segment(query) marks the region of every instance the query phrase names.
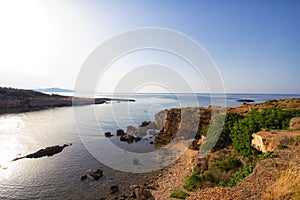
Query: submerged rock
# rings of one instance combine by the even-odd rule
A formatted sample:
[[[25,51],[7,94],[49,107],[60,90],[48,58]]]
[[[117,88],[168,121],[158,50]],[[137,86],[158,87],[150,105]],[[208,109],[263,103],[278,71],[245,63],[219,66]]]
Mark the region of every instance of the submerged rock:
[[[95,180],[99,180],[103,175],[103,170],[99,168],[100,169],[98,169],[95,171],[90,173],[90,177],[91,175],[94,179]]]
[[[113,194],[119,192],[119,187],[117,186],[111,186],[110,189],[110,193]]]

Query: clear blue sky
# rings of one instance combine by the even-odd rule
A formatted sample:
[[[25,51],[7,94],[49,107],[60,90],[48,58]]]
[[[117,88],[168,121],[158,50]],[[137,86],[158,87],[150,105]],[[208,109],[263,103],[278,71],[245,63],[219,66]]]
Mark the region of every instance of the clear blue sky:
[[[2,25],[2,30],[0,34],[0,55],[2,59],[0,63],[0,85],[18,87],[50,87],[55,86],[73,89],[76,76],[82,64],[89,54],[101,43],[112,36],[131,29],[146,27],[159,27],[173,29],[183,33],[191,37],[204,47],[217,65],[223,77],[227,92],[278,93],[300,93],[300,0],[294,0],[220,1],[205,1],[197,0],[193,1],[165,0],[109,0],[105,1],[89,0],[76,1],[66,0],[40,1],[30,0],[19,1],[1,0],[0,5],[0,21]]]

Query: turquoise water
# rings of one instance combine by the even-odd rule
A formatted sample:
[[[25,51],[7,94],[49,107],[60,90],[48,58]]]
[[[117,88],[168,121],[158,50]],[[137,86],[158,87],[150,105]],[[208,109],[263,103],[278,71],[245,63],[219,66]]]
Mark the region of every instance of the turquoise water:
[[[117,128],[126,129],[128,125],[137,126],[144,120],[154,120],[154,114],[164,109],[175,107],[200,106],[206,107],[212,104],[212,100],[209,94],[200,94],[193,96],[186,94],[175,95],[167,94],[136,94],[131,97],[136,99],[136,102],[125,102],[78,107],[74,108],[70,107],[58,108],[34,112],[0,115],[0,199],[94,199],[108,196],[110,185],[118,184],[122,191],[126,190],[128,186],[139,182],[145,174],[132,174],[115,170],[106,166],[92,156],[86,147],[98,149],[101,154],[111,154],[106,149],[105,143],[100,142],[104,139],[103,132],[108,131],[114,133]],[[214,95],[213,103],[217,105],[235,106],[240,105],[236,100],[243,98],[251,99],[260,102],[273,99],[299,97],[300,95],[258,94],[228,94],[224,102],[220,95]],[[73,143],[73,145],[64,149],[61,153],[53,156],[36,159],[26,159],[10,162],[16,156],[31,153],[45,147],[65,143]],[[132,151],[138,149],[139,152],[156,150],[153,146],[148,143],[152,140],[144,139],[140,142],[129,145],[125,143],[120,143],[117,138],[112,138],[113,142],[125,150]],[[99,167],[104,169],[104,177],[99,181],[90,180],[80,181],[81,176]],[[74,112],[82,114],[81,120],[74,120]],[[93,116],[88,112],[92,110]]]

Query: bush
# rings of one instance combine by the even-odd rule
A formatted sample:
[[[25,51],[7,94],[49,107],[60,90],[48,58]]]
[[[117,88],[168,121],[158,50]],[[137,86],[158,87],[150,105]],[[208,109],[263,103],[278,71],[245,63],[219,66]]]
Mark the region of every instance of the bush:
[[[188,191],[192,191],[200,184],[201,180],[197,175],[193,173],[192,175],[186,177],[185,184],[184,182],[183,188]]]
[[[230,156],[228,159],[217,162],[217,168],[218,166],[221,170],[226,171],[234,170],[240,167],[242,164],[236,157]]]
[[[252,163],[249,163],[245,165],[243,169],[236,172],[235,173],[235,178],[231,179],[226,186],[231,187],[235,186],[236,185],[241,181],[248,176],[253,172],[254,166]]]
[[[170,197],[181,199],[184,199],[190,196],[189,194],[183,191],[179,190],[172,190],[171,193]]]
[[[233,125],[229,134],[233,144],[234,149],[236,150],[239,155],[242,155],[247,157],[256,156],[259,154],[251,145],[252,138],[252,134],[262,130],[263,129],[269,130],[274,129],[288,129],[289,123],[291,118],[295,117],[300,115],[300,110],[283,110],[279,108],[270,108],[269,109],[265,109],[260,113],[257,109],[251,110],[245,118],[236,120]]]

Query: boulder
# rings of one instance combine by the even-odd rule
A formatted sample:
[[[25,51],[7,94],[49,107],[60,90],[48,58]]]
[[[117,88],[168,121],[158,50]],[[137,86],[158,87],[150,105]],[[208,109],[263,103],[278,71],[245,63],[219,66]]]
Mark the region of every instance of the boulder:
[[[271,138],[267,139],[268,132],[267,132],[261,131],[263,132],[260,132],[252,134],[253,139],[252,140],[252,146],[258,150],[264,153],[264,152],[273,151],[274,149],[274,145],[275,144],[271,143]]]
[[[134,190],[135,195],[137,200],[155,200],[154,196],[152,194],[149,189],[145,189],[142,185],[141,187],[136,187]]]
[[[118,129],[116,132],[117,137],[118,136],[121,136],[125,134],[124,130],[122,129]]]
[[[128,134],[135,135],[137,131],[137,130],[138,129],[133,126],[128,126],[127,129],[126,133]]]
[[[144,127],[149,125],[151,122],[152,121],[143,121],[141,125],[140,126],[140,127]]]
[[[91,175],[94,179],[95,180],[99,180],[103,175],[103,170],[99,168],[100,169],[98,169],[95,171],[90,173],[90,177]]]
[[[120,137],[120,141],[124,141],[128,143],[132,143],[135,139],[135,137],[129,134],[125,134]]]
[[[83,181],[87,179],[87,175],[83,175],[82,177],[81,175],[81,181]]]
[[[191,142],[188,147],[189,149],[194,150],[199,150],[198,141],[199,140],[195,139],[192,141]]]
[[[110,133],[112,132],[106,132],[104,133],[105,137],[109,137],[107,138],[114,136]]]
[[[119,187],[117,186],[111,186],[110,189],[110,193],[113,194],[119,192]]]

